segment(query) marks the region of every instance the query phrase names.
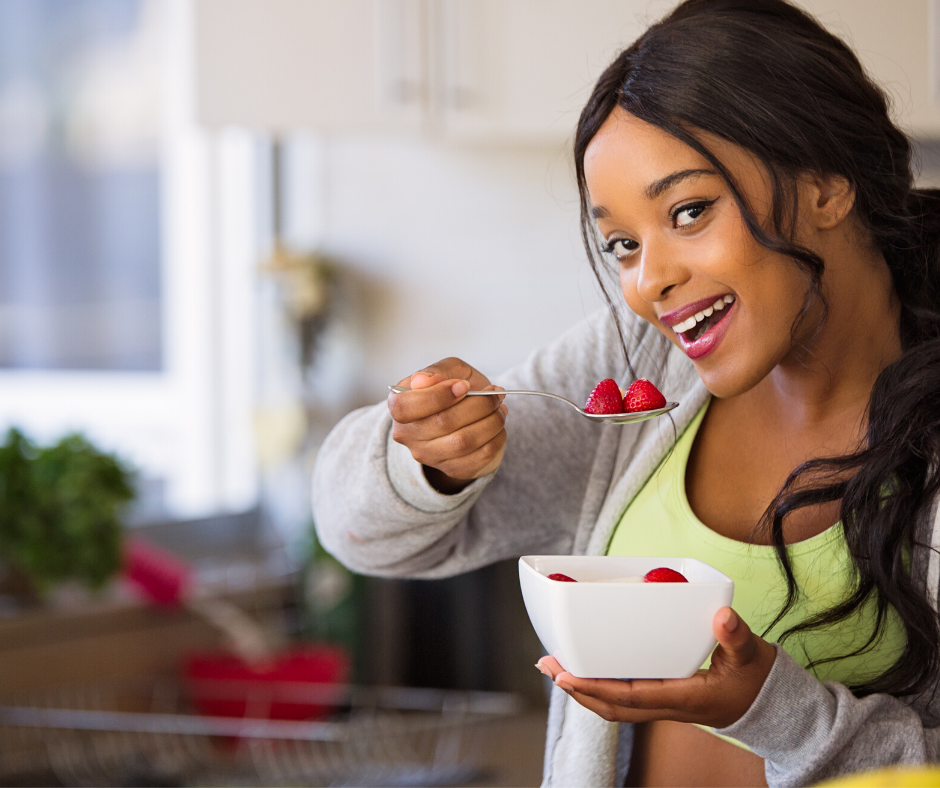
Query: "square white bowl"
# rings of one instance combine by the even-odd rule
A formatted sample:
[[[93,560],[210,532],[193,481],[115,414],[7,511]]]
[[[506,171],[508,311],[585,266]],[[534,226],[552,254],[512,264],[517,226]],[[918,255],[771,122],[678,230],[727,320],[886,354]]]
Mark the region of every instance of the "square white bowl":
[[[698,670],[716,645],[711,623],[718,610],[732,603],[734,582],[718,570],[693,558],[674,558],[593,556],[523,556],[519,561],[521,589],[529,617],[545,649],[569,672],[581,678],[688,678]],[[689,583],[646,583],[598,582],[606,579],[641,576],[655,567],[667,567],[683,574]],[[580,582],[561,582],[548,579],[549,573],[564,573]]]

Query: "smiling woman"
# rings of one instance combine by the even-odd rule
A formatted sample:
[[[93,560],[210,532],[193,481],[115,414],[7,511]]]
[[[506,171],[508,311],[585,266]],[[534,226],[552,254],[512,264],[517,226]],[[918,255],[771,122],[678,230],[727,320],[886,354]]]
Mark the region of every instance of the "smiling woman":
[[[938,576],[940,536],[940,196],[913,188],[910,143],[889,118],[887,101],[848,48],[804,12],[782,0],[687,0],[623,51],[601,76],[580,118],[574,148],[585,246],[611,307],[498,379],[500,386],[555,391],[578,400],[577,389],[623,368],[623,378],[647,377],[674,401],[678,441],[668,425],[654,422],[604,433],[546,413],[537,402],[513,403],[511,414],[497,397],[465,397],[466,391],[492,388],[491,380],[459,359],[446,359],[402,380],[409,390],[341,422],[320,453],[314,479],[314,506],[323,544],[360,571],[435,577],[526,553],[574,553],[697,558],[735,580],[734,609],[721,609],[712,623],[718,646],[700,672],[684,680],[579,679],[549,655],[538,666],[555,681],[545,763],[545,785],[800,785],[885,764],[940,761]]]

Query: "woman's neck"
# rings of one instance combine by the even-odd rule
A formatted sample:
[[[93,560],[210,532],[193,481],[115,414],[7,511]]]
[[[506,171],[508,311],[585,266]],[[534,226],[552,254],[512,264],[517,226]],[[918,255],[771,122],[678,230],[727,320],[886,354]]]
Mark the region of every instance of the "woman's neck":
[[[750,404],[773,410],[794,430],[814,429],[832,421],[843,422],[847,418],[856,420],[861,438],[867,422],[865,415],[872,388],[881,371],[901,356],[900,307],[887,264],[879,251],[844,244],[823,251],[826,267],[822,290],[829,311],[821,323],[821,304],[812,309],[799,334],[802,341],[766,378],[743,396],[753,400]]]

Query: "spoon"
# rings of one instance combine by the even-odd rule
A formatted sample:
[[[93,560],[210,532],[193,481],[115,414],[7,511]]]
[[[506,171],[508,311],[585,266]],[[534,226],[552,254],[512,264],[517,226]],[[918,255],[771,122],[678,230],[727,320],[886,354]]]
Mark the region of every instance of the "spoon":
[[[629,413],[599,414],[590,414],[573,402],[559,395],[546,392],[526,390],[507,390],[505,391],[468,391],[465,396],[485,396],[518,394],[539,396],[558,400],[572,407],[581,415],[595,422],[622,425],[640,422],[660,416],[678,407],[679,403],[675,402],[668,402],[663,408]],[[395,393],[403,393],[411,391],[411,389],[394,385],[389,385],[389,390]]]

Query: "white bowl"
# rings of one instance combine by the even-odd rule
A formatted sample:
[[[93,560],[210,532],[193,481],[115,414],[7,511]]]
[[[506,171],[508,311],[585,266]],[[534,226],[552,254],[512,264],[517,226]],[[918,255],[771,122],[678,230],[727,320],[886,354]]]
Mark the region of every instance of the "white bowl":
[[[716,612],[733,601],[733,580],[698,559],[682,558],[587,556],[523,556],[519,561],[521,589],[529,617],[545,649],[569,672],[581,678],[677,678],[691,676],[700,668],[716,644],[711,623]],[[628,577],[641,577],[655,567],[667,567],[683,574],[689,583],[593,582]],[[580,581],[575,583],[550,580],[547,575],[560,572]]]

